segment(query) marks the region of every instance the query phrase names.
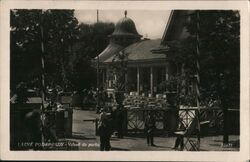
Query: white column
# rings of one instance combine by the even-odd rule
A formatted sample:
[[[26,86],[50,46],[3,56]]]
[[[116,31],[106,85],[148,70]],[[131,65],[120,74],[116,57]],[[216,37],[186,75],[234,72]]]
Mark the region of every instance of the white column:
[[[103,81],[102,80],[103,83],[102,84],[104,89],[105,85],[105,69],[104,67],[102,71],[103,77],[102,75],[103,79],[102,77]]]
[[[165,71],[166,73],[166,81],[169,80],[169,63],[166,63]]]
[[[140,69],[141,68],[137,67],[137,92],[139,96],[140,88]]]
[[[107,72],[107,82],[108,88],[111,88],[112,80],[111,79],[112,75],[111,77],[111,71],[109,69]]]
[[[114,74],[114,80],[112,82],[112,89],[116,88],[113,86],[117,84],[117,76],[118,75]]]
[[[153,67],[150,67],[150,91],[152,96],[153,96],[154,90],[154,83],[152,82],[154,82],[153,78],[154,80],[153,75]]]
[[[106,72],[106,88],[109,88],[109,69],[107,67]]]

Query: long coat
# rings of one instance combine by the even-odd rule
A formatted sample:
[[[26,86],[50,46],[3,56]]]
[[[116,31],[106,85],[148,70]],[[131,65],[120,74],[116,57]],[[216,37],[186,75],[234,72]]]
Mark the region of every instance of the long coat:
[[[154,117],[149,115],[149,117],[148,115],[145,119],[145,129],[146,133],[152,133],[156,127],[156,125],[155,127],[156,122]]]

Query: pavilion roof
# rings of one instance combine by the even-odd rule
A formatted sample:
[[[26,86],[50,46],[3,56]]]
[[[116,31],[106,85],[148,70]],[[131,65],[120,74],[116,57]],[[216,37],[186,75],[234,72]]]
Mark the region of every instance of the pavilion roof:
[[[172,10],[171,12],[162,37],[160,46],[156,48],[153,49],[152,52],[158,55],[159,54],[164,53],[166,54],[168,52],[169,48],[168,46],[169,42],[183,41],[184,40],[190,36],[190,34],[186,28],[186,24],[190,23],[190,17],[194,12],[194,10]]]
[[[148,61],[152,61],[161,59],[165,59],[166,58],[165,54],[160,54],[156,55],[151,52],[152,49],[157,47],[160,45],[161,41],[161,39],[157,39],[153,40],[145,39],[147,40],[142,40],[138,42],[134,43],[131,45],[123,49],[123,52],[128,54],[128,62],[141,61],[139,62]],[[112,56],[105,60],[104,63],[111,63],[114,55],[112,55]]]
[[[183,40],[190,36],[190,34],[186,28],[185,26],[190,23],[190,16],[192,16],[194,12],[194,10],[173,10],[172,12],[171,10],[170,16],[166,25],[165,30],[162,37],[162,41],[161,44],[166,46],[167,42],[175,40]]]
[[[123,48],[124,50],[124,47],[115,43],[113,43],[111,42],[104,50],[103,52],[99,54],[99,61],[102,62],[106,62],[106,60],[110,58],[111,57],[112,57],[117,53],[121,51]]]

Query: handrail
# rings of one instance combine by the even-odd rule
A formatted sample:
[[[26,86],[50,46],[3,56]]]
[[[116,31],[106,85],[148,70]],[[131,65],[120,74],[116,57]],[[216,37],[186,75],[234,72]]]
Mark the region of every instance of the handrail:
[[[183,110],[198,110],[198,108],[196,107],[192,107],[178,108],[180,109],[176,108],[170,108],[166,107],[168,108],[144,108],[130,109],[127,110],[160,110],[164,111],[171,110],[171,111],[176,110],[176,111]],[[223,110],[223,108],[215,107],[200,107],[200,110]],[[229,111],[240,111],[240,109],[226,109]]]

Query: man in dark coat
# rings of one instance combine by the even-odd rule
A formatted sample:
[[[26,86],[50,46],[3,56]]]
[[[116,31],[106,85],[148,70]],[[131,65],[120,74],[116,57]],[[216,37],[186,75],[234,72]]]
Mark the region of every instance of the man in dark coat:
[[[110,142],[111,131],[111,127],[108,115],[104,110],[104,109],[99,110],[101,111],[100,116],[98,127],[100,138],[100,151],[109,151],[111,147]]]
[[[152,112],[151,111],[145,119],[145,129],[147,137],[147,142],[148,146],[155,146],[153,138],[154,134],[154,131],[156,127],[155,125],[156,121],[155,123],[155,118]]]

